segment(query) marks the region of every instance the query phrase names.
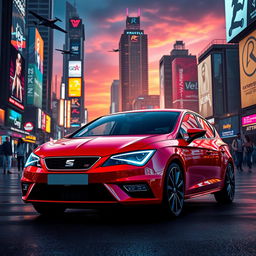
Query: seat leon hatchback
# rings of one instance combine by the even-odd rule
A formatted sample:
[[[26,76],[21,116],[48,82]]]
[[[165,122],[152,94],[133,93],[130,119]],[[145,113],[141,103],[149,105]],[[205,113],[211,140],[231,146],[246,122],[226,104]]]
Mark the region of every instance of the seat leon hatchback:
[[[27,203],[32,203],[36,211],[42,214],[54,214],[64,212],[66,208],[91,208],[99,206],[127,205],[131,206],[146,205],[159,205],[161,210],[171,216],[178,216],[182,211],[185,199],[212,193],[217,201],[223,203],[229,203],[233,201],[235,190],[234,165],[227,144],[223,142],[213,126],[198,114],[188,110],[164,109],[166,110],[143,110],[119,113],[101,117],[82,127],[72,134],[60,140],[47,142],[33,151],[27,160],[21,181],[22,189],[22,199]]]

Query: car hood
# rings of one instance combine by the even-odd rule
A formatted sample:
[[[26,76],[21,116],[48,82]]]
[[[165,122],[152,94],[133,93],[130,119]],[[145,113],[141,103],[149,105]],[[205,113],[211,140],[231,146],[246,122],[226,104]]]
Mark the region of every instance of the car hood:
[[[40,146],[34,151],[37,155],[41,157],[60,156],[80,156],[84,155],[95,156],[104,156],[141,149],[150,144],[166,139],[167,135],[146,135],[142,136],[101,136],[97,137],[77,138],[66,138],[55,141],[48,142]]]

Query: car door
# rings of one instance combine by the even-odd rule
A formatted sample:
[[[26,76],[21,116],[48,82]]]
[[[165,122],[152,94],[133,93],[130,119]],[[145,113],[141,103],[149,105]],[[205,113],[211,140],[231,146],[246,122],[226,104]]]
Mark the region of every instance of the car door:
[[[214,184],[216,185],[218,184],[218,179],[220,179],[221,159],[221,155],[219,143],[218,142],[219,140],[215,135],[214,127],[213,129],[211,126],[206,120],[199,116],[196,116],[198,120],[201,127],[206,130],[206,134],[205,135],[203,139],[202,137],[202,144],[203,146],[207,151],[208,158],[206,158],[208,163],[211,167],[207,173],[206,172],[207,178],[207,179],[212,182],[209,183],[213,184],[211,187],[215,187]]]
[[[202,141],[200,139],[196,139],[190,143],[187,142],[188,137],[187,130],[191,128],[200,128],[199,124],[195,117],[192,113],[187,113],[184,117],[181,124],[179,133],[180,135],[179,143],[182,157],[185,163],[186,187],[186,191],[188,195],[193,192],[202,181],[203,183],[204,177],[205,163],[203,159],[206,153],[205,148],[201,145]]]

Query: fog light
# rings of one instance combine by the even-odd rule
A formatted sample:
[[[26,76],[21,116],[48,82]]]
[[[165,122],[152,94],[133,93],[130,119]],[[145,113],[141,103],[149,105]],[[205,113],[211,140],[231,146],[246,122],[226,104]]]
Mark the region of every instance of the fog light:
[[[30,184],[28,183],[22,183],[22,195],[25,196],[29,188]]]
[[[147,185],[145,184],[126,184],[128,185],[123,185],[124,189],[128,192],[147,192],[149,190]]]

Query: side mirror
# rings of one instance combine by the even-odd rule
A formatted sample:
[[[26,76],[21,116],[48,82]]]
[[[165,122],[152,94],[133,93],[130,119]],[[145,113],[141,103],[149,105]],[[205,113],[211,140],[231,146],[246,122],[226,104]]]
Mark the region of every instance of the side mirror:
[[[198,138],[202,137],[206,134],[206,130],[205,129],[195,128],[191,128],[187,130],[188,137],[187,142],[190,143],[194,140]]]

